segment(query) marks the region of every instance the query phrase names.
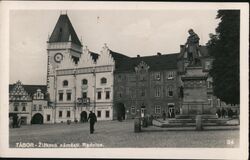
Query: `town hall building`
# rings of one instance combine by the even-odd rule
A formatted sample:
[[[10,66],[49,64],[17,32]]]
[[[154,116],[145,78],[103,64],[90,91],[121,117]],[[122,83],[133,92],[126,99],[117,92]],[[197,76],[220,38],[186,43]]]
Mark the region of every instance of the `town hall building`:
[[[24,124],[74,122],[86,122],[90,111],[94,111],[98,120],[109,120],[133,118],[137,116],[147,116],[161,117],[164,111],[168,118],[174,118],[176,114],[182,114],[183,88],[182,76],[185,75],[186,68],[188,63],[187,54],[182,44],[179,53],[164,54],[160,53],[150,56],[144,56],[130,57],[112,50],[105,43],[99,54],[89,50],[79,39],[67,14],[61,14],[47,42],[47,85],[23,85],[19,80],[16,84],[10,85],[9,95],[10,99],[10,114],[18,114]],[[208,72],[211,67],[213,59],[208,54],[206,46],[200,46],[201,61],[204,74],[208,74]],[[217,106],[217,98],[213,96],[212,87],[212,80],[209,76],[206,81],[207,91],[209,105],[215,110]]]

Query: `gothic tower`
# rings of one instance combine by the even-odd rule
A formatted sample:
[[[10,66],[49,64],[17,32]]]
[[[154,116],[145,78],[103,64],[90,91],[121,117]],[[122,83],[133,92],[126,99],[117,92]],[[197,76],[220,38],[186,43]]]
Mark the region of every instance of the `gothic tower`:
[[[82,45],[71,23],[67,14],[61,14],[58,20],[52,33],[47,42],[47,52],[48,56],[47,67],[47,84],[50,101],[55,103],[56,97],[55,92],[56,88],[55,84],[56,76],[56,70],[59,65],[63,59],[67,56],[70,56],[74,61],[76,63],[78,62],[80,57],[82,53]]]

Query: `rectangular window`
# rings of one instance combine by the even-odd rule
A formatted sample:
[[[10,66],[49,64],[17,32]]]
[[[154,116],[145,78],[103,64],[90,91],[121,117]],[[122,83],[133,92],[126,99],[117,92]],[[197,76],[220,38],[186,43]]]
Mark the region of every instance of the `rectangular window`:
[[[110,91],[106,91],[106,99],[110,99]]]
[[[63,101],[63,93],[59,93],[59,101]]]
[[[172,87],[168,87],[168,95],[169,97],[173,97],[173,88]]]
[[[47,115],[47,121],[50,121],[50,115]]]
[[[97,111],[97,117],[101,117],[101,111]]]
[[[160,87],[156,87],[155,90],[155,97],[160,97]]]
[[[110,117],[110,113],[111,112],[107,111],[105,113],[106,118],[109,118]]]
[[[82,98],[87,98],[87,92],[82,92]]]
[[[62,117],[62,111],[59,111],[59,117]]]
[[[155,107],[155,114],[161,114],[161,106],[157,105]]]
[[[212,108],[213,106],[213,104],[212,99],[208,99],[208,101],[211,106]]]
[[[155,73],[155,80],[159,81],[161,77],[160,73]]]
[[[67,111],[67,117],[70,117],[70,111]]]
[[[70,101],[71,99],[71,93],[67,93],[67,101]]]
[[[35,103],[33,106],[33,110],[36,111],[37,109]]]
[[[135,107],[133,105],[131,108],[131,114],[135,114]]]
[[[39,111],[43,110],[42,109],[42,105],[39,105]]]
[[[18,111],[18,107],[16,106],[14,106],[14,111]]]
[[[212,82],[211,81],[207,81],[207,88],[212,88]]]
[[[205,69],[208,70],[211,68],[211,64],[210,61],[206,61],[205,64]]]
[[[23,105],[22,111],[26,111],[26,107],[24,106]]]
[[[174,79],[174,72],[172,71],[168,73],[168,78],[169,80]]]
[[[99,91],[97,93],[97,99],[101,99],[101,93],[103,92]]]

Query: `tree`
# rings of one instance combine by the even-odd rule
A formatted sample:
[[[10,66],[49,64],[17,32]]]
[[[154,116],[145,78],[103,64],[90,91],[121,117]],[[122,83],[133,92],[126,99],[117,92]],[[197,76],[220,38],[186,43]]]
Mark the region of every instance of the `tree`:
[[[228,104],[239,104],[240,97],[239,86],[239,60],[240,28],[240,10],[219,10],[216,18],[221,20],[216,29],[216,35],[210,34],[210,39],[207,44],[208,49],[210,55],[214,57],[213,66],[210,72],[211,77],[212,75],[213,81],[213,87],[214,95],[216,96]]]

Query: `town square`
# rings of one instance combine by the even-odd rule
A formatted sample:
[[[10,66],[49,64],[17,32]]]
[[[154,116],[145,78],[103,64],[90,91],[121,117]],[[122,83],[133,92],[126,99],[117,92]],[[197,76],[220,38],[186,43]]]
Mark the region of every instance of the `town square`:
[[[109,148],[113,149],[140,148],[168,149],[172,148],[181,149],[241,149],[245,143],[242,134],[246,128],[241,126],[246,124],[246,116],[248,107],[244,96],[247,85],[243,80],[242,57],[247,53],[242,51],[242,27],[241,21],[243,13],[241,9],[230,10],[217,7],[208,9],[171,9],[165,4],[157,8],[157,4],[152,3],[154,8],[147,8],[147,3],[136,4],[124,3],[128,8],[117,5],[118,9],[110,8],[111,4],[95,10],[99,3],[90,3],[82,9],[67,8],[50,10],[21,10],[15,9],[9,11],[9,69],[7,118],[8,126],[8,149],[22,151],[22,149],[58,149]]]
[[[227,128],[219,127],[211,127],[203,131],[195,131],[194,127],[184,128],[157,128],[151,127],[143,128],[141,133],[134,133],[133,119],[120,122],[118,121],[101,121],[96,123],[95,128],[95,134],[89,134],[89,123],[67,124],[56,124],[52,125],[46,124],[42,125],[27,125],[20,128],[10,128],[10,147],[21,148],[118,148],[160,148],[176,148],[174,147],[183,148],[232,148],[239,147],[239,128],[236,126],[232,126]],[[60,146],[60,144],[64,144],[68,144],[68,146]],[[91,145],[91,143],[96,145],[90,146],[85,145],[87,144]],[[87,143],[83,145],[82,143]]]

